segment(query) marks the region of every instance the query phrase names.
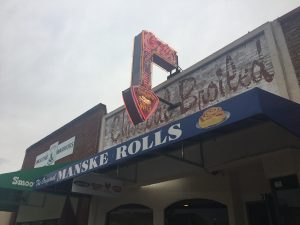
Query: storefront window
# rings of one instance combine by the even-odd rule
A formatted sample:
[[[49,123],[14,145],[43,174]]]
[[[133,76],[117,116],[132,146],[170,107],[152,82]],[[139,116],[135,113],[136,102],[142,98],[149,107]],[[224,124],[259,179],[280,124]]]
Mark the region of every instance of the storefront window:
[[[117,208],[112,210],[107,214],[106,225],[152,225],[153,223],[153,210],[145,206],[136,204],[126,204],[128,205],[123,205]]]
[[[175,203],[166,208],[165,213],[165,225],[229,225],[228,218],[228,214],[226,205],[220,203],[212,200],[202,199],[191,199],[187,200],[183,200]]]

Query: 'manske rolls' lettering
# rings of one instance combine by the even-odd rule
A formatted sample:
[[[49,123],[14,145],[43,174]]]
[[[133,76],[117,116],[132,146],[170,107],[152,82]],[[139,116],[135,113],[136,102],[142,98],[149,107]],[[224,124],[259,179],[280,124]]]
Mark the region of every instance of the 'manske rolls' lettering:
[[[116,156],[116,160],[120,160],[120,159],[128,157],[128,156],[137,154],[137,153],[142,151],[149,150],[154,147],[173,141],[181,137],[182,133],[181,126],[180,128],[180,123],[172,125],[169,129],[168,128],[167,135],[163,137],[162,130],[160,130],[156,132],[152,135],[148,135],[142,138],[143,139],[138,139],[131,142],[127,145],[123,145],[117,148]]]
[[[180,139],[183,135],[183,131],[180,122],[169,126],[159,130],[137,138],[127,142],[120,146],[113,147],[108,150],[104,152],[101,152],[94,156],[85,160],[76,163],[67,167],[61,169],[56,172],[51,173],[44,177],[36,180],[35,186],[38,187],[52,183],[56,183],[85,173],[115,164],[119,160],[126,158],[132,158],[140,153],[144,151],[152,151],[164,145],[175,141]]]
[[[78,175],[87,171],[95,169],[108,163],[108,154],[106,151],[105,153],[98,155],[95,156],[91,158],[78,163],[66,168],[64,168],[58,171],[56,180],[59,181]]]
[[[182,132],[180,122],[169,127],[166,135],[163,135],[162,129],[154,133],[132,141],[127,145],[123,145],[116,148],[116,159],[114,160],[119,160],[127,157],[131,155],[134,155],[141,151],[150,150],[151,148],[159,146],[168,142],[171,142],[178,139],[182,136]],[[91,158],[78,163],[66,168],[64,168],[58,171],[56,181],[60,181],[81,174],[85,172],[99,168],[104,165],[108,164],[109,153],[106,152],[99,155],[97,155]]]

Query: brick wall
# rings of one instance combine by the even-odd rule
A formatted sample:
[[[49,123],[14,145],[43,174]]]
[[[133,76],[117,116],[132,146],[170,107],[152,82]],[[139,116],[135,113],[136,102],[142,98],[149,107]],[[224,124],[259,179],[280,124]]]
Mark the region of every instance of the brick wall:
[[[300,86],[300,7],[296,9],[287,14],[280,18],[279,19],[280,24],[281,24],[284,35],[285,35],[286,41],[291,58],[297,77]]]
[[[47,136],[38,142],[29,147],[26,152],[22,168],[25,169],[34,167],[36,156],[48,150],[51,145],[56,142],[61,143],[69,139],[74,136],[76,137],[74,145],[73,154],[56,161],[56,163],[69,162],[74,160],[78,160],[89,156],[94,154],[98,151],[98,147],[101,127],[101,121],[102,117],[106,114],[106,106],[102,104],[99,104],[70,122]]]

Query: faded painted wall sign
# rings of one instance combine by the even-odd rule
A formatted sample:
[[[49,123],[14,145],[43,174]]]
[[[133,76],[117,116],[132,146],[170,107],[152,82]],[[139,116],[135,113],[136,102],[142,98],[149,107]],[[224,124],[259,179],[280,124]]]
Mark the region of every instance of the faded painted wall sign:
[[[113,113],[109,114],[105,117],[105,130],[103,140],[103,145],[104,149],[108,148],[156,128],[175,120],[179,119],[236,95],[255,87],[259,87],[272,93],[279,94],[279,92],[267,42],[264,33],[259,35],[243,43],[242,45],[236,46],[224,54],[220,55],[210,62],[200,66],[196,70],[182,76],[173,82],[166,85],[155,93],[157,95],[171,102],[181,102],[181,106],[174,110],[168,111],[166,105],[162,104],[158,107],[157,111],[146,121],[135,126],[129,122],[124,108]]]

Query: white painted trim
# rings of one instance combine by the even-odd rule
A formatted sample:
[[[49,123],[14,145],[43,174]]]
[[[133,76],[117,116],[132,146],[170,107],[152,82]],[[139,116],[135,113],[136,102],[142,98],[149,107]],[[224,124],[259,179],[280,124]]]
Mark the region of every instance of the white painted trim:
[[[278,21],[274,21],[273,23],[272,21],[272,29],[275,39],[278,50],[280,52],[279,57],[282,68],[284,72],[283,75],[285,76],[286,84],[288,88],[287,89],[289,95],[289,99],[298,103],[300,103],[300,88],[299,86],[298,81],[294,67],[290,56],[285,37],[280,24]]]
[[[271,23],[268,23],[266,27],[265,28],[265,35],[271,58],[271,61],[273,65],[275,75],[275,79],[279,90],[280,96],[285,98],[290,99],[287,88],[287,84],[282,67],[279,58],[279,54],[276,45],[274,37],[272,30]]]

